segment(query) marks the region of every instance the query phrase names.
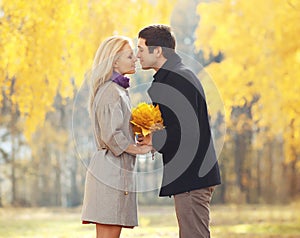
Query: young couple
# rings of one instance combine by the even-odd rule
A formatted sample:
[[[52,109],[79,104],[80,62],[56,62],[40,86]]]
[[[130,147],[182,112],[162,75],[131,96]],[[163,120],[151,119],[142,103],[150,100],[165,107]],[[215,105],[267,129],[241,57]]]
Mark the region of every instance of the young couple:
[[[220,183],[220,174],[212,140],[205,97],[201,84],[196,75],[183,64],[180,57],[175,53],[175,39],[170,27],[163,25],[151,25],[141,30],[138,35],[138,53],[134,54],[130,40],[126,37],[114,36],[107,39],[101,44],[95,56],[91,78],[91,88],[89,109],[97,147],[97,151],[91,159],[87,172],[82,213],[82,222],[96,224],[97,238],[115,238],[120,237],[122,227],[131,228],[137,225],[137,203],[134,177],[135,169],[135,155],[147,153],[154,149],[162,154],[164,167],[162,185],[160,191],[160,196],[173,196],[179,228],[179,237],[184,238],[210,238],[209,223],[210,203],[214,187]],[[143,69],[154,69],[156,72],[148,93],[153,103],[159,105],[164,122],[165,129],[154,133],[150,136],[143,138],[136,145],[130,123],[131,115],[131,105],[127,89],[129,85],[129,79],[123,75],[135,73],[135,64],[138,58]]]

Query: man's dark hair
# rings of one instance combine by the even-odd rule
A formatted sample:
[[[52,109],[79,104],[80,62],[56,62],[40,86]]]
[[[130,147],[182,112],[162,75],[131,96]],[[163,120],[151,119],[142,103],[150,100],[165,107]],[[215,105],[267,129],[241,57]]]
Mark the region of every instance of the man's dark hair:
[[[162,47],[163,54],[167,59],[170,54],[174,52],[176,44],[175,36],[172,32],[170,27],[165,25],[150,25],[141,30],[138,35],[138,38],[142,38],[145,39],[145,43],[148,47],[149,51],[149,53],[153,53],[154,49],[159,46]]]

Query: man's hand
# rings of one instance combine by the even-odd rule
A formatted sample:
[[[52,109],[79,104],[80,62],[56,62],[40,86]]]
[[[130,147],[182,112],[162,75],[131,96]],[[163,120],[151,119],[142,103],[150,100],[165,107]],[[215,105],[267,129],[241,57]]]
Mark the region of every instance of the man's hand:
[[[137,140],[139,145],[148,145],[152,146],[152,134],[148,134],[147,136],[139,135],[138,134]]]

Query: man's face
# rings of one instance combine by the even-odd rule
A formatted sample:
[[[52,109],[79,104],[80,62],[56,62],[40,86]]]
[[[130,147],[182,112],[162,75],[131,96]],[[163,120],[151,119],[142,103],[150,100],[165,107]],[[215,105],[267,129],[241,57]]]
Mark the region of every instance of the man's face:
[[[137,57],[139,60],[143,70],[151,69],[155,68],[155,66],[157,62],[157,58],[155,53],[150,53],[149,54],[149,50],[146,44],[145,43],[146,40],[142,38],[139,38],[138,41],[138,48]],[[155,52],[155,50],[153,51]]]

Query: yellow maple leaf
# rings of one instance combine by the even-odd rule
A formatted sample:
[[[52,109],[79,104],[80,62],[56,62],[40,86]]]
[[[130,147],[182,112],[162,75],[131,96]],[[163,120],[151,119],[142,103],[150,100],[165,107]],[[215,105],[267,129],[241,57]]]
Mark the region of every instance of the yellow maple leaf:
[[[158,105],[154,106],[155,105],[145,103],[143,102],[144,103],[139,103],[137,107],[132,109],[132,120],[130,121],[133,125],[133,132],[136,134],[141,134],[144,136],[146,136],[152,132],[163,129],[164,128],[160,110]]]

